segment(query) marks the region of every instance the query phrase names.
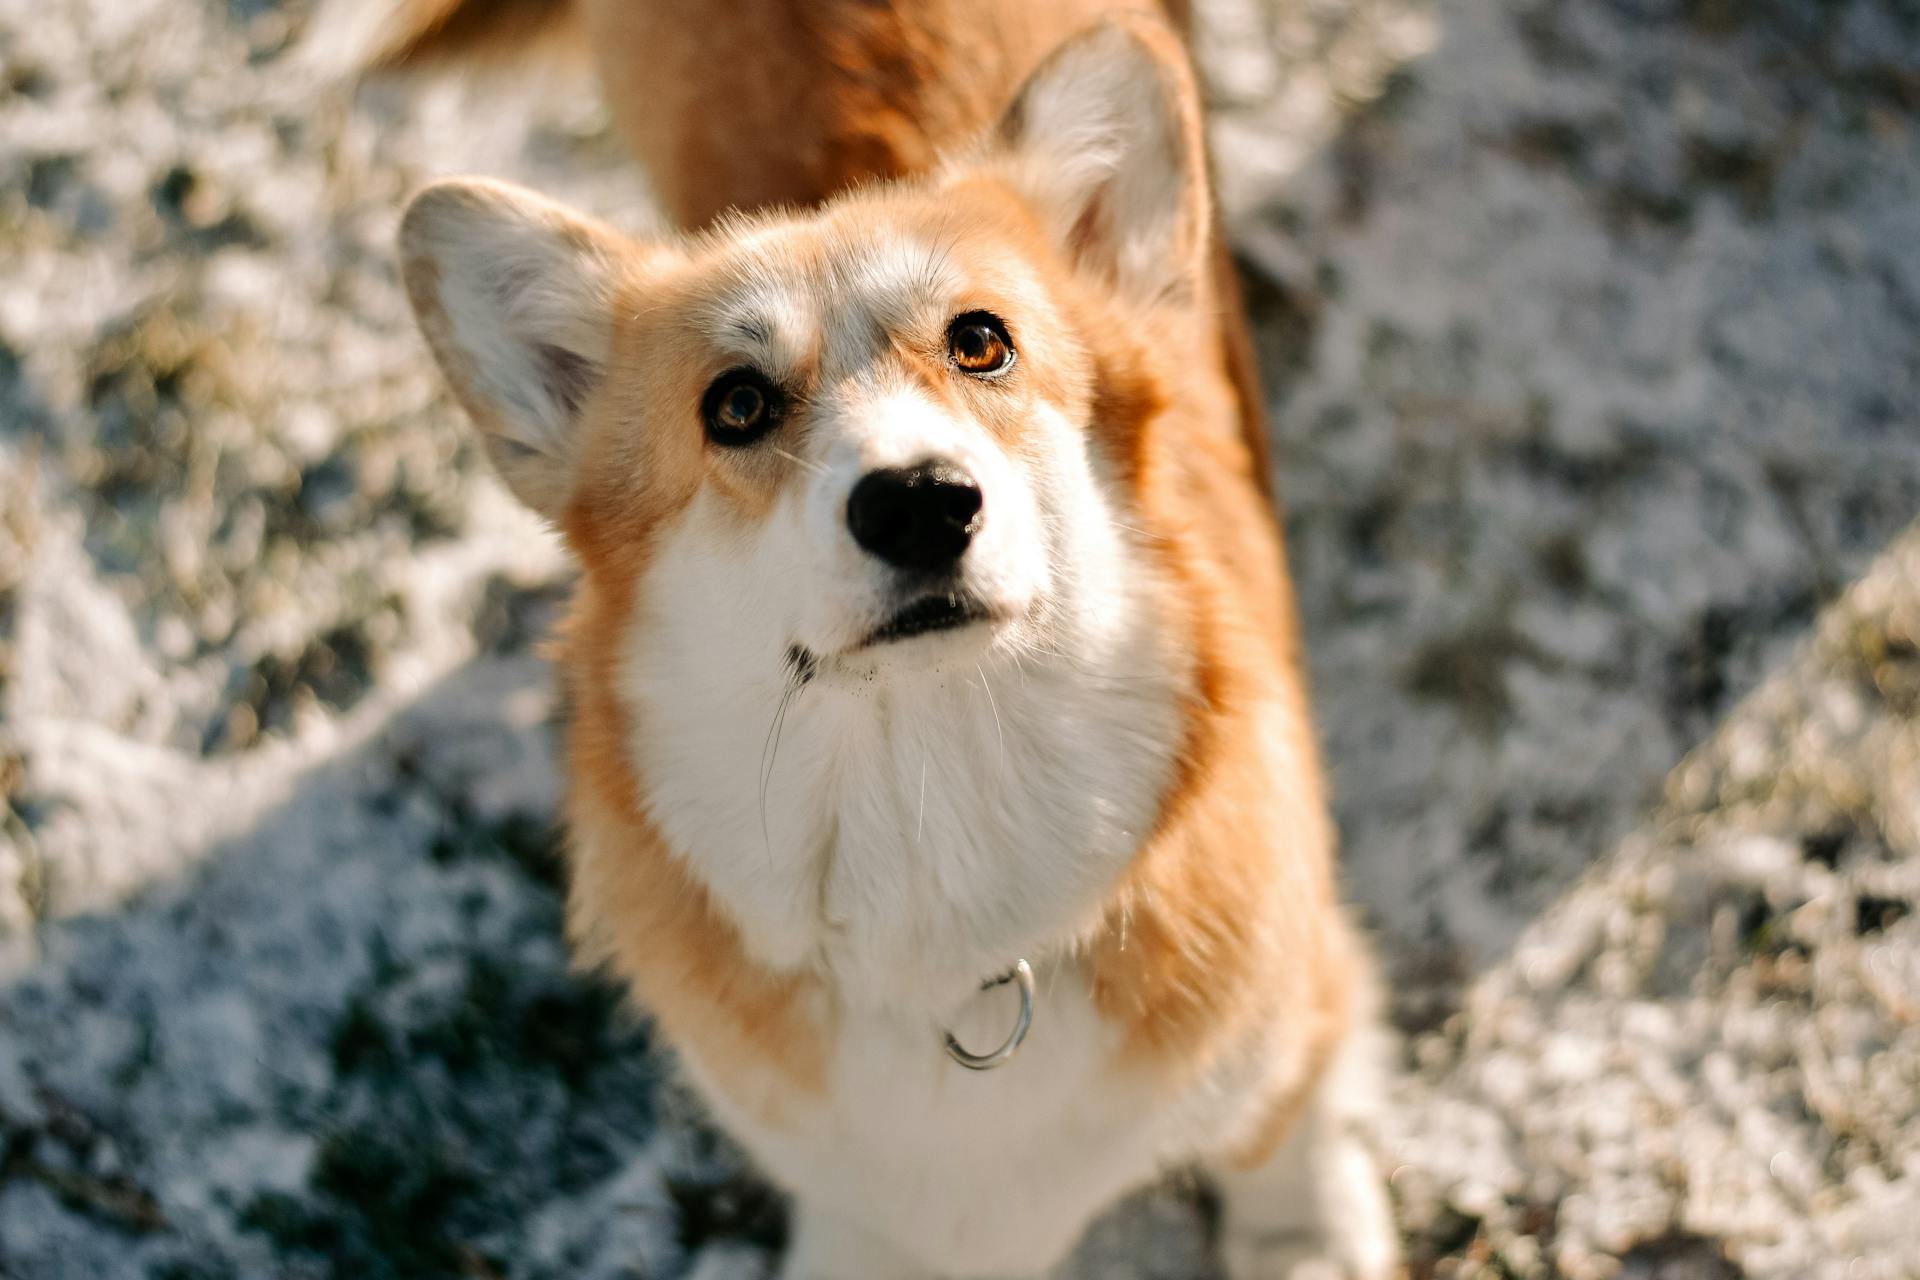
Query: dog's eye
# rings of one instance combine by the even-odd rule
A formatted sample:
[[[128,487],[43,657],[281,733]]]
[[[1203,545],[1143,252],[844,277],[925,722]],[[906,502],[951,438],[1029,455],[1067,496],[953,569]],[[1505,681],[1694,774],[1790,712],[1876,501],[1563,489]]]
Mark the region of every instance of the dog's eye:
[[[778,420],[782,404],[779,392],[762,374],[750,368],[738,368],[722,374],[710,385],[703,399],[702,412],[708,437],[718,445],[740,446],[752,443],[766,433]]]
[[[1002,372],[1012,364],[1014,357],[1013,347],[1000,320],[984,311],[962,314],[951,322],[948,331],[949,355],[956,366],[966,372],[977,375],[990,375]]]

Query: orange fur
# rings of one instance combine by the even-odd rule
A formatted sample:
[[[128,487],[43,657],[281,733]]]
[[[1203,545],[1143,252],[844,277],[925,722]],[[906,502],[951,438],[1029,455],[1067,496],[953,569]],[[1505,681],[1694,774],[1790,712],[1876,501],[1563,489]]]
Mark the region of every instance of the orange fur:
[[[1151,337],[1152,354],[1123,369],[1111,354],[1101,377],[1102,422],[1134,436],[1121,463],[1134,491],[1142,526],[1162,535],[1151,545],[1194,670],[1185,702],[1186,735],[1156,828],[1108,905],[1089,962],[1096,998],[1109,1016],[1125,1025],[1133,1052],[1179,1072],[1200,1070],[1220,1051],[1282,1009],[1302,1065],[1285,1075],[1285,1090],[1295,1099],[1313,1081],[1313,1069],[1347,1029],[1342,943],[1332,868],[1332,846],[1279,533],[1253,483],[1250,459],[1238,441],[1207,427],[1230,401],[1230,387],[1198,378],[1172,331]],[[1283,734],[1288,771],[1280,777],[1260,770],[1272,755],[1257,738],[1264,729]]]
[[[729,0],[577,0],[614,108],[668,208],[687,227],[704,227],[729,207],[807,206],[792,216],[763,211],[657,247],[624,246],[610,369],[582,415],[576,481],[559,519],[583,571],[560,657],[575,698],[569,812],[576,841],[569,925],[586,959],[609,963],[733,1102],[772,1123],[827,1087],[837,1012],[825,979],[762,964],[735,921],[659,835],[631,745],[640,731],[617,696],[656,539],[705,490],[729,505],[743,524],[765,516],[797,474],[772,452],[707,448],[691,405],[727,364],[698,338],[697,307],[747,269],[759,236],[777,241],[780,272],[826,296],[849,246],[885,239],[944,246],[966,290],[954,312],[983,308],[1007,318],[1022,360],[1018,393],[956,379],[925,329],[902,324],[870,358],[874,369],[979,423],[1014,457],[1029,447],[1037,403],[1091,429],[1090,447],[1119,491],[1178,688],[1179,745],[1151,827],[1115,883],[1062,946],[1121,1046],[1112,1068],[1173,1089],[1252,1049],[1266,1064],[1247,1138],[1230,1157],[1248,1165],[1264,1161],[1293,1123],[1336,1049],[1364,1016],[1365,955],[1338,903],[1333,846],[1280,533],[1267,492],[1265,436],[1245,323],[1202,173],[1175,221],[1191,270],[1164,298],[1124,298],[1021,196],[1015,159],[987,150],[949,170],[935,160],[988,124],[1052,45],[1113,5],[1106,0],[930,0],[915,7],[833,0],[802,7]],[[1181,155],[1204,168],[1197,93],[1176,35],[1151,20],[1129,25],[1180,104]],[[817,353],[801,353],[788,376],[799,401],[816,375]],[[422,308],[429,335],[447,322]]]
[[[816,204],[857,183],[926,171],[954,142],[972,137],[995,119],[1014,90],[1046,53],[1105,13],[1136,6],[1109,0],[934,0],[898,5],[841,0],[809,4],[769,4],[759,0],[580,0],[583,26],[619,126],[629,139],[668,211],[682,226],[704,226],[727,209]]]
[[[371,45],[360,57],[367,70],[384,71],[455,61],[492,60],[524,56],[530,44],[562,39],[573,33],[575,14],[572,0],[400,0]]]

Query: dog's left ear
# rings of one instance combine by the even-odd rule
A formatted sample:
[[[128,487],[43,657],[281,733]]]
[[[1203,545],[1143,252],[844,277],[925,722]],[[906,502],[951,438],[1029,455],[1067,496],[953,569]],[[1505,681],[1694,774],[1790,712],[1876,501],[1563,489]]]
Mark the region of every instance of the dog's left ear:
[[[414,197],[402,221],[399,239],[403,277],[417,321],[457,398],[470,414],[497,473],[523,502],[549,519],[558,519],[573,489],[582,413],[600,392],[611,356],[616,295],[635,270],[641,250],[611,230],[524,189],[479,178],[438,182]]]
[[[1011,163],[1014,183],[1044,217],[1054,235],[1082,268],[1104,275],[1122,292],[1145,301],[1176,300],[1192,294],[1203,277],[1211,218],[1199,95],[1184,47],[1174,31],[1148,18],[1123,18],[1105,22],[1068,41],[1033,73],[999,123],[995,140]]]

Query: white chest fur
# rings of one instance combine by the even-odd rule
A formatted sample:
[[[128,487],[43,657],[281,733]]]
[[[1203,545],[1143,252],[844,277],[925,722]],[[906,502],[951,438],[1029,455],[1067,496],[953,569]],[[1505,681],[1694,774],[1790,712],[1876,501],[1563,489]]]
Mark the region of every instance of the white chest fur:
[[[1017,1274],[1066,1251],[1095,1212],[1227,1122],[1241,1092],[1212,1077],[1171,1095],[1113,1070],[1116,1031],[1095,1012],[1071,952],[1153,822],[1178,737],[1178,667],[1133,591],[1116,593],[1099,610],[1071,609],[1041,648],[998,647],[901,671],[844,669],[790,682],[765,612],[742,618],[745,602],[698,591],[720,543],[695,523],[685,539],[664,548],[647,598],[675,600],[673,613],[638,617],[624,692],[635,714],[632,749],[654,823],[690,871],[731,914],[754,958],[773,969],[811,971],[825,980],[836,1029],[825,1096],[768,1122],[755,1108],[735,1106],[696,1056],[688,1064],[726,1124],[774,1176],[816,1206],[884,1229],[937,1274]],[[1015,1015],[1012,991],[978,995],[978,985],[1025,955],[1040,977],[1033,1033],[1013,1062],[988,1074],[964,1071],[941,1050],[948,1024],[972,1047],[997,1045]],[[781,584],[770,581],[758,609],[780,609]]]
[[[1095,1012],[1077,975],[1043,965],[1033,1034],[1014,1061],[990,1073],[968,1072],[945,1057],[932,1019],[856,1009],[842,1022],[827,1097],[770,1125],[714,1094],[720,1117],[776,1179],[795,1190],[809,1213],[835,1215],[883,1236],[918,1275],[1035,1277],[1068,1252],[1092,1218],[1120,1195],[1246,1125],[1263,1059],[1251,1046],[1178,1091],[1114,1069],[1115,1031]],[[963,1031],[992,1038],[1009,1019],[1012,997],[984,997]],[[697,1080],[705,1075],[698,1061],[689,1064]]]
[[[725,598],[701,589],[725,543],[696,521],[658,557],[647,599],[674,601],[673,610],[637,618],[624,691],[634,711],[633,754],[654,823],[691,872],[732,913],[754,958],[774,969],[818,971],[853,1001],[918,1013],[955,1008],[982,979],[1003,972],[1014,958],[1069,942],[1130,860],[1155,814],[1178,735],[1176,702],[1180,659],[1169,657],[1135,592],[1117,591],[1098,609],[1061,610],[1043,649],[999,645],[958,657],[881,657],[871,670],[843,666],[804,683],[790,681],[779,630],[766,616],[792,587],[770,571],[764,592]],[[743,552],[727,578],[767,556]],[[917,670],[888,671],[888,661],[915,661]]]

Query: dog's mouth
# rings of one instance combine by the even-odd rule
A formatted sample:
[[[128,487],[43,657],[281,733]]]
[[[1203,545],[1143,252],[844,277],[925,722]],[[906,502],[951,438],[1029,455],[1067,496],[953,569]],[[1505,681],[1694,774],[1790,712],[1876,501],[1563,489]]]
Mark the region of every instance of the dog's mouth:
[[[983,603],[969,594],[951,592],[921,597],[893,614],[857,647],[870,648],[937,632],[952,630],[989,620],[990,613]]]
[[[936,633],[959,630],[978,623],[988,623],[1007,618],[1004,612],[995,610],[973,595],[965,592],[943,592],[920,597],[890,615],[877,627],[856,643],[828,654],[818,653],[800,644],[791,645],[787,651],[786,664],[790,678],[799,685],[805,685],[821,672],[823,665],[844,659],[854,659],[881,647]]]

